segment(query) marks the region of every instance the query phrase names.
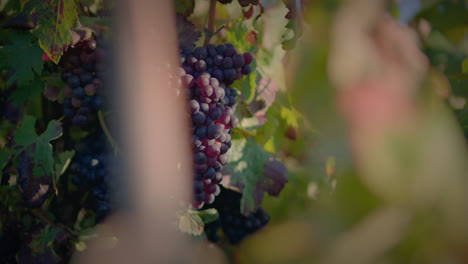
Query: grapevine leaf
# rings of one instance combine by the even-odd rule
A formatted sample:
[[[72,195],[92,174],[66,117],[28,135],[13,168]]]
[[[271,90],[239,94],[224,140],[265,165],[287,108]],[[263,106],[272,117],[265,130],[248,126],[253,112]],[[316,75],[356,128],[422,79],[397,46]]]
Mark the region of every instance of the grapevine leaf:
[[[226,28],[226,37],[227,41],[233,44],[239,52],[255,52],[257,48],[257,46],[247,41],[249,33],[249,29],[247,25],[247,22],[243,20],[240,20],[231,27]]]
[[[2,149],[0,149],[0,171],[3,170],[4,166],[7,164],[9,157],[9,153],[8,149],[4,148]]]
[[[80,16],[80,23],[84,26],[91,29],[98,35],[102,34],[101,33],[109,30],[110,19],[107,17],[96,17]]]
[[[72,42],[73,40],[70,30],[78,20],[75,2],[67,0],[48,0],[44,1],[40,0],[31,0],[24,7],[25,11],[30,11],[32,16],[37,17],[39,27],[32,32],[39,40],[39,45],[53,62],[57,64],[63,53]]]
[[[241,85],[241,92],[245,102],[248,104],[255,98],[255,90],[257,86],[256,83],[257,75],[255,69],[256,71],[256,63],[254,60],[250,65],[252,69],[252,73],[247,76],[243,78]]]
[[[280,111],[281,115],[281,117],[285,120],[288,125],[293,127],[296,128],[300,125],[298,125],[298,120],[300,117],[300,115],[298,111],[293,108],[281,107]]]
[[[60,122],[56,120],[53,120],[49,122],[46,130],[40,137],[43,141],[50,141],[56,139],[61,136],[62,132],[62,130]]]
[[[188,48],[192,49],[195,45],[195,43],[201,36],[201,32],[197,30],[194,24],[193,24],[189,21],[183,16],[179,14],[177,14],[176,19],[176,24],[178,33],[178,37],[179,45],[182,48]]]
[[[264,164],[268,161],[269,155],[263,148],[256,143],[252,136],[247,139],[241,138],[232,141],[232,147],[230,151],[231,157],[231,161],[230,163],[233,170],[233,178],[232,176],[233,185],[239,186],[243,186],[243,194],[241,202],[241,211],[245,214],[256,211],[260,205],[256,203],[255,194],[257,183],[262,179],[264,171]]]
[[[18,179],[17,181],[21,189],[23,198],[28,204],[28,205],[33,207],[40,206],[44,202],[51,183],[51,177],[45,172],[44,167],[41,163],[37,163],[35,159],[35,155],[37,147],[37,143],[33,143],[20,153],[18,157],[19,162],[18,169]]]
[[[25,148],[33,143],[37,137],[37,133],[35,131],[35,126],[36,118],[32,116],[26,115],[19,125],[18,129],[16,131],[15,135],[13,139],[13,144],[15,149],[25,149]]]
[[[41,49],[37,44],[38,43],[32,41],[32,36],[29,34],[21,33],[11,35],[12,43],[4,47],[4,52],[6,60],[14,71],[14,74],[8,79],[8,84],[11,85],[15,82],[20,86],[28,83],[35,78],[35,73],[39,75],[42,73],[43,67],[42,55],[43,53]]]
[[[195,5],[195,1],[193,0],[175,0],[175,3],[176,13],[180,14],[185,17],[187,17],[191,15],[193,13]]]
[[[187,211],[186,213],[180,216],[179,221],[179,230],[185,233],[193,235],[201,235],[203,231],[204,227],[204,223],[202,219],[198,214],[191,211]]]
[[[18,172],[19,176],[18,181],[23,192],[23,198],[32,206],[39,206],[44,200],[51,183],[54,172],[52,150],[52,146],[49,142],[59,137],[62,133],[62,129],[59,121],[54,120],[50,121],[45,132],[38,136],[35,130],[35,124],[36,118],[32,116],[26,116],[20,124],[13,138],[13,148],[18,154],[19,161]]]
[[[31,100],[38,97],[40,95],[44,88],[44,82],[37,78],[33,80],[23,84],[18,84],[16,89],[14,91],[11,96],[11,101],[13,105],[17,107],[21,107],[26,101]]]
[[[285,18],[290,19],[289,20],[286,26],[286,33],[283,34],[282,39],[282,43],[283,49],[288,50],[294,48],[297,40],[302,34],[302,29],[300,17],[300,11],[304,1],[286,0],[282,0],[288,9],[288,13],[286,14]],[[299,7],[296,3],[300,3]]]
[[[219,218],[219,215],[216,209],[212,208],[201,211],[195,211],[205,224],[211,223]]]

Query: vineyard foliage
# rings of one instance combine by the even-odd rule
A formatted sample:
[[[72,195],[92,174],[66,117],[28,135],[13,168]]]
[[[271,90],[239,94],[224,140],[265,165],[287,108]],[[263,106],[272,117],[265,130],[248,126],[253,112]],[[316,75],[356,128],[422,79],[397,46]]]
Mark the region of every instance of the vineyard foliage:
[[[173,0],[173,22],[177,29],[177,47],[166,47],[177,51],[181,65],[169,65],[174,75],[167,87],[174,90],[174,96],[187,96],[194,174],[186,175],[193,187],[192,201],[181,205],[174,228],[197,243],[213,243],[234,263],[405,263],[411,260],[416,263],[444,262],[447,258],[463,264],[468,261],[468,211],[464,189],[468,188],[466,141],[468,137],[468,40],[467,3],[461,0],[413,1]],[[0,0],[0,227],[0,263],[68,263],[77,252],[86,253],[88,244],[98,237],[97,229],[121,210],[122,188],[116,179],[119,172],[113,165],[122,150],[109,123],[120,117],[111,110],[112,56],[120,56],[113,48],[112,14],[119,2],[96,0]]]

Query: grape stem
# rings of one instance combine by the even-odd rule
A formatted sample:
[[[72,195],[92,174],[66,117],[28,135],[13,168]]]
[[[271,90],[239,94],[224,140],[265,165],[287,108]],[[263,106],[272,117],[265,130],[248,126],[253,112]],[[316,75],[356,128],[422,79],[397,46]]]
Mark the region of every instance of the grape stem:
[[[216,11],[216,4],[217,0],[210,0],[209,10],[208,19],[207,32],[205,35],[204,46],[208,45],[211,37],[214,35],[214,23]]]

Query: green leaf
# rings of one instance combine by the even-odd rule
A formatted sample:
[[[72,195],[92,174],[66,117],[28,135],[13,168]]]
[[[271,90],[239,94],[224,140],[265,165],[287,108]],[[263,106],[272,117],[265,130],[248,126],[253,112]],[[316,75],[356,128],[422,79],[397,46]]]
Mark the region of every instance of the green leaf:
[[[43,134],[41,134],[40,138],[45,141],[51,141],[55,139],[56,139],[62,135],[62,131],[61,124],[59,121],[55,120],[51,120],[48,124],[46,131],[45,130]]]
[[[175,0],[175,2],[174,4],[176,9],[176,13],[183,15],[184,17],[188,17],[189,16],[193,13],[195,5],[195,1],[193,0]]]
[[[0,149],[0,171],[3,170],[4,166],[7,164],[9,157],[9,153],[8,149],[4,148],[2,149]]]
[[[252,73],[242,79],[241,84],[241,94],[244,99],[245,103],[248,104],[255,98],[255,92],[257,85],[256,81],[257,77],[256,68],[256,61],[254,60],[251,65],[250,65],[252,69]]]
[[[201,235],[203,231],[204,227],[204,223],[202,219],[198,214],[193,212],[189,210],[187,210],[187,212],[181,216],[180,215],[179,222],[179,230],[185,233],[193,235]]]
[[[240,139],[232,140],[232,145],[230,152],[231,159],[230,164],[234,172],[232,177],[233,185],[240,185],[244,186],[243,190],[243,194],[241,202],[241,211],[246,214],[253,212],[257,209],[258,205],[255,204],[255,190],[258,182],[263,178],[264,166],[270,156],[263,148],[256,143],[252,136],[247,139]]]
[[[80,23],[84,26],[91,29],[98,35],[102,32],[108,31],[109,30],[109,26],[111,22],[109,17],[96,17],[80,16]]]
[[[257,47],[256,43],[253,45],[247,41],[246,41],[248,33],[249,33],[249,29],[247,25],[248,22],[244,20],[238,20],[232,27],[228,27],[226,30],[226,37],[227,41],[231,43],[235,46],[237,51],[241,53],[244,52],[252,52],[256,51]]]
[[[19,107],[23,106],[26,101],[31,100],[38,97],[42,92],[44,89],[44,83],[41,79],[37,79],[33,80],[28,82],[29,83],[19,84],[12,94],[11,97],[13,105]]]
[[[201,211],[195,211],[205,224],[211,223],[219,218],[219,215],[216,209],[212,208]]]
[[[38,21],[38,28],[33,31],[33,33],[39,40],[39,44],[53,62],[58,63],[63,53],[72,42],[72,38],[70,30],[78,20],[75,2],[72,0],[32,0],[25,5],[25,11],[27,10],[31,12],[31,16],[36,16]]]
[[[60,122],[55,120],[50,121],[45,132],[38,136],[35,130],[36,117],[26,115],[17,129],[13,139],[13,147],[22,165],[19,171],[19,177],[23,179],[28,183],[23,191],[24,197],[31,203],[39,204],[42,200],[37,197],[43,196],[47,187],[54,180],[53,151],[52,146],[49,142],[61,136],[62,130]]]
[[[281,107],[280,111],[281,115],[281,117],[285,120],[287,124],[295,128],[296,128],[300,125],[298,125],[298,121],[300,117],[300,113],[293,108]]]
[[[33,116],[26,115],[19,125],[18,129],[17,130],[13,139],[14,149],[18,150],[18,149],[22,150],[33,143],[36,139],[37,138],[37,134],[35,131],[35,126],[36,118]]]
[[[49,263],[53,264],[62,262],[62,260],[55,251],[54,246],[54,242],[60,238],[66,236],[64,230],[58,227],[47,226],[42,228],[34,230],[29,240],[30,242],[27,246],[28,249],[31,250],[31,255],[34,256],[34,260],[38,263]],[[28,257],[20,255],[19,257],[21,263],[30,262]],[[22,257],[27,259],[21,259]]]
[[[35,73],[39,75],[42,73],[44,63],[42,59],[42,55],[43,53],[41,49],[37,44],[37,42],[33,42],[31,34],[18,33],[11,35],[12,43],[4,47],[3,50],[7,62],[14,71],[14,73],[8,81],[8,86],[16,82],[19,86],[26,85],[35,78]]]

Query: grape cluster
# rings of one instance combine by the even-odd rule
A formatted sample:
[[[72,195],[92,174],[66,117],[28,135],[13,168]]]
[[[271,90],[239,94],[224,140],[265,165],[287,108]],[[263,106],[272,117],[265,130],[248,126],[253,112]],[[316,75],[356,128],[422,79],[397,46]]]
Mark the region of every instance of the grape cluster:
[[[109,192],[108,194],[109,178],[108,164],[109,158],[105,136],[102,132],[90,135],[85,138],[75,146],[76,152],[71,163],[70,167],[72,175],[72,182],[81,188],[91,191],[87,199],[87,203],[86,207],[93,210],[96,214],[96,221],[99,222],[110,212],[109,201]]]
[[[225,188],[221,186],[221,191],[215,202],[211,205],[205,207],[206,209],[211,208],[215,208],[219,214],[219,218],[215,221],[205,225],[205,232],[209,240],[213,242],[219,242],[220,238],[218,235],[218,229],[221,227],[225,236],[231,244],[237,244],[247,236],[255,232],[265,226],[269,220],[268,214],[261,208],[245,217],[240,211],[240,205],[242,194],[234,190]]]
[[[97,112],[103,108],[105,94],[103,81],[105,72],[104,58],[105,54],[102,39],[82,40],[64,54],[60,63],[63,68],[62,79],[67,84],[64,89],[64,116],[71,121],[72,126],[83,129],[89,134],[77,142],[71,142],[69,147],[76,150],[70,168],[73,183],[83,190],[89,191],[87,195],[84,207],[93,210],[96,214],[96,221],[101,222],[110,211],[109,194],[108,190],[110,173],[108,164],[110,157],[107,147],[107,139],[100,126],[95,122],[97,118]]]
[[[102,108],[103,104],[103,86],[102,77],[104,73],[104,67],[103,63],[104,55],[104,49],[97,46],[97,42],[93,39],[83,40],[78,43],[72,48],[67,51],[62,58],[61,65],[64,70],[62,74],[62,80],[67,84],[64,90],[64,115],[72,119],[73,126],[86,127],[93,117],[92,113]]]
[[[181,56],[182,68],[179,73],[182,81],[188,89],[190,115],[192,124],[193,144],[193,157],[195,165],[194,172],[194,199],[193,206],[197,209],[201,208],[205,203],[210,204],[215,200],[215,196],[219,194],[220,190],[218,185],[222,179],[221,169],[229,160],[227,152],[231,146],[231,129],[239,124],[234,112],[237,104],[237,90],[229,87],[235,80],[240,80],[243,76],[251,73],[250,65],[254,57],[249,53],[239,54],[232,44],[225,45],[210,45],[193,49],[183,49]]]
[[[249,75],[252,71],[250,65],[254,57],[249,53],[239,54],[231,43],[225,45],[207,45],[207,47],[198,47],[193,50],[183,50],[181,55],[182,59],[183,68],[186,74],[191,76],[194,78],[186,80],[189,88],[191,88],[195,82],[199,85],[198,78],[202,74],[207,73],[212,77],[218,80],[218,82],[228,85],[232,84],[236,80],[240,79],[245,75]]]

